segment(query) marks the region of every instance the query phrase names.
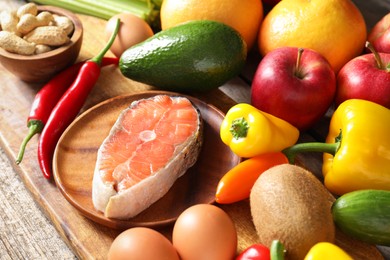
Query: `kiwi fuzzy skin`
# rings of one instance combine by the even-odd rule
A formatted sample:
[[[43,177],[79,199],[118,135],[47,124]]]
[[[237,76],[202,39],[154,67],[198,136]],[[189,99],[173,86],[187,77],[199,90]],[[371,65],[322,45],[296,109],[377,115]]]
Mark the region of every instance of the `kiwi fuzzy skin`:
[[[259,242],[269,247],[273,240],[277,239],[282,242],[286,250],[285,258],[290,260],[303,259],[312,246],[321,241],[335,242],[335,226],[331,212],[331,206],[334,200],[323,184],[310,172],[299,166],[293,165],[286,164],[276,166],[264,172],[257,180],[252,189],[250,196],[250,206],[252,218],[259,238]]]

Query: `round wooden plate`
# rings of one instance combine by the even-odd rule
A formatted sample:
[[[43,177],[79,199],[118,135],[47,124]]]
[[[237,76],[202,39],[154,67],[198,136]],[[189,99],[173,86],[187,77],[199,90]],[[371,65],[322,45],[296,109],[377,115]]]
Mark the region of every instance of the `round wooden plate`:
[[[221,177],[229,170],[240,162],[240,158],[232,152],[229,147],[223,144],[219,136],[219,130],[224,114],[216,108],[197,99],[187,96],[200,111],[204,122],[204,139],[202,149],[196,164],[187,171],[182,177],[178,179],[166,195],[135,217],[128,220],[119,220],[106,218],[103,213],[97,211],[92,204],[92,181],[97,155],[97,150],[109,132],[122,110],[129,106],[132,101],[150,97],[159,94],[178,95],[185,96],[180,94],[163,91],[149,91],[140,93],[116,97],[103,102],[86,111],[71,124],[59,140],[54,156],[53,165],[53,172],[55,181],[58,187],[67,200],[86,217],[96,222],[108,227],[121,230],[136,226],[155,227],[172,224],[186,208],[199,203],[214,203],[216,188]]]

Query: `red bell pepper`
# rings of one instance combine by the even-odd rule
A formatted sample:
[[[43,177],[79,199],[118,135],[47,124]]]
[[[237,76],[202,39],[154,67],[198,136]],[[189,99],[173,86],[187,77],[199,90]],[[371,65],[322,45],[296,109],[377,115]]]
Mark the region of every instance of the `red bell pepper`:
[[[261,244],[253,244],[253,245],[244,250],[241,254],[237,256],[236,260],[270,260],[270,252],[269,248]]]

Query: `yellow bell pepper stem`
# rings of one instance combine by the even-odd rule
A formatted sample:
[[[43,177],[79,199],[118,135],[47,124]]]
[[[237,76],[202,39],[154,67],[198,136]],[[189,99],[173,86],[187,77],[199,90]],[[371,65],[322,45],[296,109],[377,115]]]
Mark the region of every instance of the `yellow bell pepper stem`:
[[[234,153],[241,157],[248,158],[256,156],[261,154],[273,152],[279,152],[285,148],[295,144],[299,136],[299,130],[286,121],[264,112],[246,103],[241,103],[230,108],[223,121],[220,128],[220,136],[222,141],[231,148]]]
[[[304,260],[325,260],[329,259],[346,260],[352,260],[354,259],[350,256],[343,250],[339,247],[334,244],[327,242],[320,242],[316,244],[309,250],[309,251],[305,257]]]
[[[324,152],[322,172],[324,177],[324,184],[331,192],[337,195],[342,195],[348,192],[364,189],[371,189],[390,190],[390,140],[389,136],[390,130],[390,110],[376,103],[364,100],[351,99],[342,103],[335,111],[332,116],[330,123],[329,132],[326,140],[326,144],[316,143],[299,144],[288,148],[283,151],[292,163],[295,153],[311,151]]]
[[[295,162],[295,158],[297,154],[307,152],[320,152],[327,153],[333,155],[335,155],[340,147],[342,136],[341,130],[339,134],[335,139],[335,142],[333,143],[312,142],[306,143],[302,143],[296,144],[283,150],[282,153],[285,154],[290,164],[294,164]]]

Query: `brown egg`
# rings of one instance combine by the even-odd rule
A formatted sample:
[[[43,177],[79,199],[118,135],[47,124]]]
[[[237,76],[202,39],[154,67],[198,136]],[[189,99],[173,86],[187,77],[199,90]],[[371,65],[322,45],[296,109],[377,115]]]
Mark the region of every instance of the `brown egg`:
[[[233,222],[227,213],[218,207],[213,205],[205,204],[200,204],[191,207],[184,211],[178,218],[174,226],[172,240],[173,244],[180,256],[182,260],[190,260],[194,259],[199,260],[229,260],[234,259],[237,247],[237,233]]]
[[[107,260],[154,260],[158,259],[165,260],[179,260],[177,252],[169,240],[160,233],[150,228],[136,227],[127,230],[118,235],[114,240],[110,247]]]
[[[109,19],[106,24],[105,33],[106,40],[109,39],[115,27],[116,21],[119,18],[121,22],[119,30],[116,38],[110,49],[115,56],[120,57],[123,52],[132,46],[145,40],[150,37],[154,35],[153,31],[147,22],[135,15],[128,13],[122,13],[114,16]]]

